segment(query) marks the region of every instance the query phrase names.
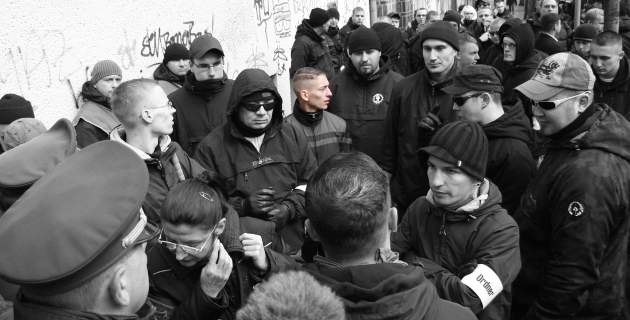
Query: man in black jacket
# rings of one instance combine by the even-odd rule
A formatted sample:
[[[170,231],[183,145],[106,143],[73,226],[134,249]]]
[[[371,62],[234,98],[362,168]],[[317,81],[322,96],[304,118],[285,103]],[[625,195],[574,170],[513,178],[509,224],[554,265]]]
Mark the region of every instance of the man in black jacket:
[[[453,107],[457,114],[458,118],[475,122],[481,125],[489,141],[489,149],[486,173],[487,177],[498,186],[503,198],[502,207],[506,209],[509,214],[513,214],[519,204],[521,196],[536,170],[536,166],[531,150],[533,143],[533,132],[528,120],[520,106],[507,108],[502,107],[501,96],[503,89],[500,72],[491,66],[481,65],[472,65],[462,69],[455,77],[453,85],[444,89],[448,93],[453,94],[455,103]]]
[[[630,70],[628,60],[622,49],[622,39],[617,33],[610,31],[606,31],[597,36],[591,45],[590,58],[590,62],[596,77],[594,90],[595,96],[595,102],[604,103],[627,118],[630,118]]]
[[[169,95],[169,97],[177,111],[175,117],[174,130],[172,134],[173,140],[179,143],[185,152],[192,155],[195,151],[198,143],[215,128],[219,126],[225,122],[228,99],[232,88],[233,80],[227,78],[224,68],[224,52],[218,40],[211,35],[207,34],[196,38],[192,43],[190,49],[190,71],[186,74],[183,87],[178,89]]]
[[[396,83],[402,79],[401,75],[390,70],[389,66],[381,58],[381,42],[375,31],[363,27],[354,31],[349,37],[347,54],[349,62],[338,77],[334,79],[332,88],[333,94],[329,111],[341,117],[346,121],[354,149],[365,153],[380,162],[382,158],[382,140],[385,130],[385,121],[389,105],[392,90]]]
[[[319,8],[315,8],[310,11],[309,19],[304,19],[297,29],[294,42],[291,48],[291,64],[289,72],[291,78],[298,69],[305,67],[312,67],[324,71],[329,79],[333,78],[335,74],[335,68],[331,54],[324,38],[325,33],[328,31],[330,18],[326,10]],[[340,30],[341,43],[343,46],[343,36]]]
[[[557,37],[561,29],[561,23],[560,18],[557,14],[553,13],[549,13],[541,17],[541,31],[538,35],[535,42],[535,49],[543,52],[549,55],[565,51],[560,45],[557,39]]]
[[[538,167],[538,171],[523,196],[520,208],[514,215],[521,231],[521,251],[523,259],[523,268],[514,286],[513,305],[513,319],[628,319],[623,315],[626,308],[625,285],[627,276],[628,240],[630,225],[630,143],[630,123],[606,105],[593,103],[592,91],[595,77],[587,62],[575,54],[558,53],[543,60],[532,79],[516,88],[533,102],[533,115],[540,125],[542,134],[550,138],[548,150]]]

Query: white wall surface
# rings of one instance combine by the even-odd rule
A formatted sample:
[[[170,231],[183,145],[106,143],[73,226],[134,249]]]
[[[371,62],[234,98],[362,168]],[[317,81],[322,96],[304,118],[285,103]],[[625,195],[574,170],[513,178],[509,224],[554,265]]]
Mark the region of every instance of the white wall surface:
[[[247,0],[173,0],[169,1],[127,0],[92,1],[82,0],[40,0],[36,1],[2,0],[2,17],[0,21],[0,96],[9,93],[21,94],[35,106],[35,115],[49,127],[58,119],[64,117],[72,119],[76,111],[75,99],[82,85],[89,77],[91,66],[99,60],[108,59],[116,61],[123,70],[123,80],[142,77],[151,78],[156,63],[162,61],[164,48],[173,40],[188,46],[197,35],[209,32],[220,40],[226,55],[226,71],[233,80],[242,69],[254,67],[261,68],[271,75],[276,74],[279,91],[283,97],[285,114],[289,113],[291,108],[289,79],[290,53],[296,28],[314,7],[327,8],[328,3],[336,2],[341,15],[340,27],[346,23],[354,6],[361,6],[368,12],[368,0]]]

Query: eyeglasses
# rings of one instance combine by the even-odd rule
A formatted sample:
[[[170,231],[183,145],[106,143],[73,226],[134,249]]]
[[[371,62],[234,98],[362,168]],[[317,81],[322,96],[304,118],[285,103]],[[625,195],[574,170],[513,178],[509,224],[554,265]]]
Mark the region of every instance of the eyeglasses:
[[[200,69],[204,69],[208,70],[213,69],[217,69],[221,67],[222,67],[222,60],[219,60],[211,64],[204,63],[198,64],[193,61],[192,64],[198,68]]]
[[[548,101],[537,101],[531,100],[532,105],[540,108],[546,110],[551,110],[557,108],[560,104],[573,98],[575,98],[586,94],[589,92],[582,92],[582,93],[572,96],[564,98],[558,100]]]
[[[261,108],[259,107],[263,107],[265,111],[270,111],[274,109],[275,105],[275,100],[270,100],[268,101],[261,102],[243,103],[242,106],[247,110],[252,112],[256,112]]]
[[[452,98],[454,103],[458,106],[463,106],[466,102],[467,100],[471,98],[478,97],[484,94],[486,92],[480,92],[482,93],[478,93],[468,96],[464,96],[454,97]]]
[[[195,247],[179,244],[171,241],[165,240],[166,236],[162,231],[159,236],[158,241],[161,245],[165,246],[169,251],[176,251],[177,247],[180,247],[185,253],[196,256],[202,253],[206,247],[209,241],[212,237],[216,228],[216,224],[206,238],[200,247]]]
[[[153,107],[144,107],[147,109],[157,109],[168,108],[170,110],[174,111],[176,110],[174,106],[173,107],[173,103],[169,100],[167,103],[161,106]]]

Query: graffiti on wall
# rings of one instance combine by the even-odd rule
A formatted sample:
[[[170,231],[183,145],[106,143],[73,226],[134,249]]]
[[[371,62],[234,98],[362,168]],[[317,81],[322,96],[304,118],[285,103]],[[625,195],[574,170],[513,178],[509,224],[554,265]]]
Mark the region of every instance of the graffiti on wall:
[[[176,31],[163,30],[160,26],[156,29],[150,30],[147,29],[146,33],[141,42],[141,47],[140,54],[144,57],[158,57],[162,54],[166,47],[173,43],[179,43],[189,48],[194,39],[204,34],[210,34],[207,28],[202,31],[195,31],[195,21],[183,21],[184,30]]]

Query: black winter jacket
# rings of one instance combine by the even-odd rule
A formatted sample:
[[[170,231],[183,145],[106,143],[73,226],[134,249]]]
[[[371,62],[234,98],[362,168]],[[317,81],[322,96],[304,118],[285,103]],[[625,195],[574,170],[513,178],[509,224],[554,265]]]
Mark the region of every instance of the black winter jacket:
[[[542,32],[536,37],[535,43],[535,49],[545,53],[548,55],[553,55],[553,54],[565,51],[560,45],[558,41],[550,36],[549,34]]]
[[[512,215],[520,204],[520,199],[536,170],[536,164],[532,154],[534,143],[534,134],[529,121],[521,107],[519,105],[506,107],[504,115],[492,122],[487,124],[482,127],[488,139],[488,161],[486,175],[490,180],[498,186],[503,198],[502,206]]]
[[[297,70],[303,67],[312,67],[324,71],[328,79],[332,79],[335,74],[334,65],[328,47],[325,43],[324,38],[317,34],[313,28],[305,18],[297,28],[294,42],[291,49],[291,64],[289,72],[291,79]],[[343,35],[342,39],[339,41],[343,41]]]
[[[495,185],[486,179],[480,190],[489,197],[478,209],[452,212],[436,206],[424,196],[417,199],[408,209],[399,227],[399,231],[392,234],[392,250],[400,252],[403,256],[403,260],[414,261],[416,256],[424,266],[426,275],[435,285],[441,298],[455,302],[468,307],[481,319],[508,319],[510,313],[511,285],[520,270],[521,264],[519,249],[519,231],[516,223],[501,206],[501,193]],[[475,286],[479,282],[485,285]]]
[[[523,269],[514,286],[514,298],[513,319],[623,319],[625,284],[627,275],[628,239],[630,224],[630,130],[630,122],[607,106],[595,104],[591,106],[571,124],[553,136],[547,152],[539,166],[538,171],[524,195],[520,208],[514,216],[521,230],[521,248],[523,259]]]
[[[452,78],[457,70],[457,66],[455,63],[451,68],[449,76],[444,82],[433,84],[428,71],[424,69],[412,75],[401,80],[392,90],[390,106],[386,120],[383,147],[383,160],[380,164],[383,169],[392,174],[391,186],[392,190],[392,197],[399,210],[405,210],[409,204],[429,190],[425,167],[424,169],[417,152],[422,146],[420,141],[430,141],[424,132],[419,130],[418,124],[430,112],[436,114],[445,123],[454,120],[455,115],[452,109],[453,103],[451,95],[441,90],[452,83]]]
[[[176,109],[174,130],[172,136],[174,141],[178,142],[187,154],[193,155],[199,142],[214,129],[225,123],[229,97],[232,90],[233,80],[229,79],[215,80],[217,84],[215,92],[209,92],[200,88],[194,84],[193,75],[189,72],[183,87],[175,91],[168,96]]]
[[[594,103],[604,103],[627,118],[625,119],[630,119],[630,64],[627,57],[624,57],[621,61],[619,69],[613,81],[610,83],[603,82],[596,74],[596,81],[594,87]]]
[[[329,105],[328,111],[342,118],[346,121],[354,149],[365,153],[378,162],[383,162],[383,138],[386,129],[385,122],[392,99],[392,91],[394,87],[403,77],[399,74],[389,69],[389,64],[381,62],[380,69],[370,77],[366,78],[358,74],[353,64],[349,62],[343,71],[333,81],[332,90],[333,96]]]
[[[304,205],[304,192],[296,187],[305,185],[316,168],[316,160],[303,133],[289,125],[284,125],[282,117],[282,100],[271,79],[262,71],[255,69],[246,69],[243,76],[239,75],[240,82],[235,82],[230,99],[228,122],[215,130],[200,143],[194,157],[207,169],[215,171],[227,181],[227,190],[231,203],[241,217],[248,217],[257,221],[256,225],[267,231],[269,225],[274,229],[272,222],[254,217],[245,204],[250,194],[264,188],[272,187],[277,193],[277,201],[287,205],[290,209],[291,221],[281,232],[288,240],[286,249],[301,245],[303,235]],[[269,90],[277,96],[271,126],[265,133],[259,152],[237,129],[235,119],[238,115],[238,107],[243,97],[262,90]],[[275,249],[282,250],[280,243],[262,235],[265,243],[273,241]],[[243,231],[258,234],[259,230],[254,230],[243,227]]]

